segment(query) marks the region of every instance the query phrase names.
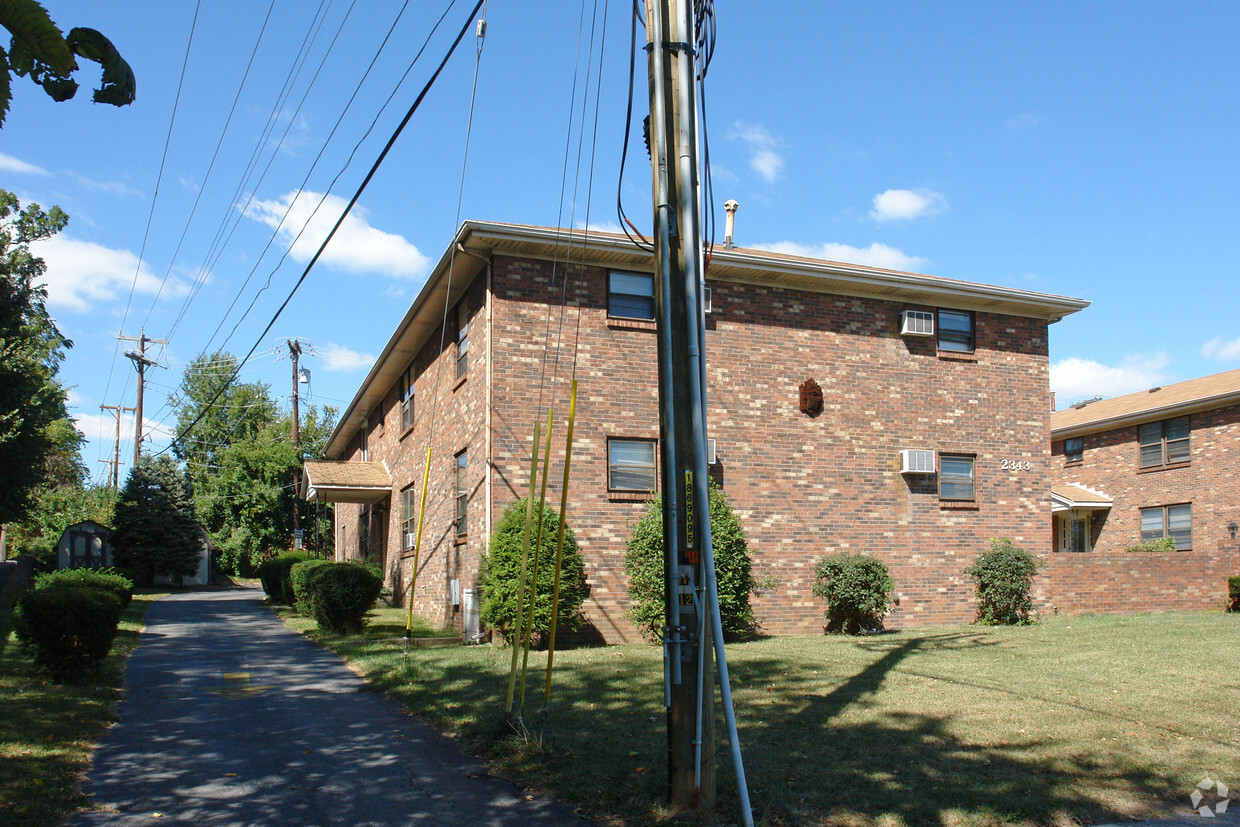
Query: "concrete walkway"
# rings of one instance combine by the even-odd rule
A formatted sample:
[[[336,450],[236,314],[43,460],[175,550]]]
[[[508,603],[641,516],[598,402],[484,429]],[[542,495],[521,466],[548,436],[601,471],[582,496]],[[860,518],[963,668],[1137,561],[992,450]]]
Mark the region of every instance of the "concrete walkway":
[[[526,796],[502,780],[489,777],[480,762],[463,756],[456,745],[379,694],[362,690],[365,684],[334,655],[290,631],[262,605],[261,591],[240,590],[178,594],[158,601],[148,610],[146,630],[126,669],[127,697],[120,707],[120,721],[103,739],[85,789],[100,810],[78,814],[73,825],[138,825],[188,821],[198,825],[406,825],[583,825],[566,806]]]

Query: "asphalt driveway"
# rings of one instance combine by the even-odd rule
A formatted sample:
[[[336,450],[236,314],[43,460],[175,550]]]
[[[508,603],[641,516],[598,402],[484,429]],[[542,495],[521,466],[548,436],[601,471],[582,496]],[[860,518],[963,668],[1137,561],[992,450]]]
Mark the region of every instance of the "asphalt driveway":
[[[527,796],[503,781],[489,776],[479,761],[462,755],[457,746],[387,698],[372,692],[334,655],[290,631],[264,607],[258,590],[182,593],[158,601],[147,611],[147,627],[126,669],[127,698],[120,706],[120,721],[102,740],[85,788],[98,809],[75,816],[73,825],[138,825],[185,821],[203,825],[273,824],[426,825],[583,825],[567,807]]]

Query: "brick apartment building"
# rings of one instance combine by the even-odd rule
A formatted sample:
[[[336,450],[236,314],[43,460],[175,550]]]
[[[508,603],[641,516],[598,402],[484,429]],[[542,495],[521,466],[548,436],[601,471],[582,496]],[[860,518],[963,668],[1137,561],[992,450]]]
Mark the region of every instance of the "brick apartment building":
[[[1048,324],[1087,305],[1084,300],[746,249],[715,248],[709,267],[707,335],[709,434],[716,448],[712,471],[741,517],[760,575],[774,575],[776,586],[753,601],[762,630],[773,634],[821,632],[823,604],[812,595],[814,563],[830,551],[872,552],[890,565],[898,596],[889,626],[971,621],[975,598],[963,570],[994,536],[1004,536],[1044,556],[1051,551]],[[467,221],[440,260],[345,412],[320,463],[306,463],[306,496],[337,503],[336,549],[339,556],[368,556],[382,565],[395,594],[407,588],[412,564],[411,544],[428,442],[434,447],[415,611],[431,620],[463,626],[490,528],[505,505],[527,491],[533,422],[550,403],[563,424],[574,357],[579,392],[568,517],[581,546],[591,590],[584,611],[599,635],[609,641],[636,639],[625,612],[624,544],[657,485],[659,438],[651,256],[623,236]],[[800,389],[810,379],[822,389],[821,411],[802,411]],[[563,427],[553,435],[552,494],[558,503]]]
[[[1240,540],[1236,540],[1240,513],[1240,369],[1122,396],[1079,404],[1051,415],[1055,551],[1040,579],[1043,603],[1067,611],[1139,611],[1178,608],[1218,608],[1226,603],[1227,575],[1240,574]],[[1128,546],[1165,536],[1174,538],[1178,554],[1127,553]]]

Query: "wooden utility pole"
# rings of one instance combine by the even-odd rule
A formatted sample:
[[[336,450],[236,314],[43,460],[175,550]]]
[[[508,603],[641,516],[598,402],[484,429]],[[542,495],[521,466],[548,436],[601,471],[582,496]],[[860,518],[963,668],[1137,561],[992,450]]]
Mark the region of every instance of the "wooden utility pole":
[[[658,336],[661,460],[666,590],[664,645],[668,743],[668,796],[670,803],[707,812],[715,806],[713,676],[703,551],[711,544],[706,457],[704,327],[701,304],[703,282],[699,200],[692,4],[676,0],[646,0],[650,105],[649,141],[652,162],[655,251],[654,299]]]
[[[138,373],[138,380],[135,411],[135,425],[134,468],[140,460],[143,425],[143,406],[145,375],[145,367],[150,366],[156,366],[156,362],[146,357],[146,344],[151,343],[166,344],[166,340],[158,339],[151,339],[145,336],[143,331],[137,339],[118,335],[118,339],[129,341],[137,341],[139,345],[138,352],[128,351],[124,355],[133,361]]]
[[[299,442],[299,360],[302,351],[299,339],[287,340],[292,363],[292,396],[291,400],[292,416],[292,438],[295,454],[295,465],[293,473],[294,488],[292,501],[293,505],[292,522],[294,534],[294,549],[302,549],[302,539],[297,535],[301,530],[299,507],[299,501],[301,461]]]
[[[119,449],[122,412],[135,412],[137,408],[104,405],[100,405],[100,410],[110,410],[114,411],[116,419],[116,433],[114,447],[114,455],[112,460],[99,460],[111,465],[111,474],[112,486],[114,490],[118,489]]]

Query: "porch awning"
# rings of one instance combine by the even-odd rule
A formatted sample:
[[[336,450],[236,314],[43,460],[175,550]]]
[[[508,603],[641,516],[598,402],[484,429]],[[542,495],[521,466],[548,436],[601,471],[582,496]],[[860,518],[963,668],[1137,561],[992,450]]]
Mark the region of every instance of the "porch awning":
[[[1109,510],[1114,502],[1104,494],[1076,484],[1061,484],[1052,486],[1052,513],[1071,509],[1100,510]]]
[[[392,492],[392,482],[389,473],[381,463],[351,461],[304,461],[301,496],[304,500],[335,503],[357,503],[376,504],[389,497]]]

